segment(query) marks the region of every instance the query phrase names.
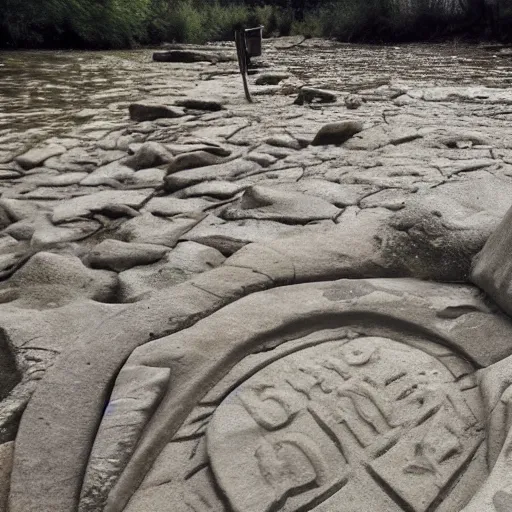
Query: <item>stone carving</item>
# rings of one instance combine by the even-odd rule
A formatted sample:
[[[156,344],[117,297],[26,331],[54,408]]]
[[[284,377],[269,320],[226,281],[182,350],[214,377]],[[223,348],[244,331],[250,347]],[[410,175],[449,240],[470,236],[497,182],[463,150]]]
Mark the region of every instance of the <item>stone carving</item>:
[[[247,512],[362,510],[441,512],[489,510],[501,512],[511,495],[494,472],[508,470],[507,433],[510,425],[509,386],[503,387],[506,355],[511,349],[502,336],[512,335],[512,326],[505,318],[488,309],[472,288],[437,285],[411,280],[352,280],[323,284],[300,285],[257,294],[229,306],[184,331],[152,342],[135,352],[120,373],[113,396],[128,406],[117,415],[110,407],[97,436],[82,493],[80,511],[141,512],[148,510]],[[134,401],[132,414],[125,398],[141,395],[143,389],[153,390],[150,409],[144,411]],[[154,386],[155,366],[168,369],[157,390]],[[489,495],[494,508],[482,508]],[[130,442],[115,448],[119,437]],[[485,497],[474,493],[480,486]]]

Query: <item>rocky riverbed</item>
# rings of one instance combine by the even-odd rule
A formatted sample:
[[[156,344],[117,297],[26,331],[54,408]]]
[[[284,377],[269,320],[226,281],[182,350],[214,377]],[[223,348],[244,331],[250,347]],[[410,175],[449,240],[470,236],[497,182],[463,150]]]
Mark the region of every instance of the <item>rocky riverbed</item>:
[[[153,62],[151,51],[116,53],[0,53],[0,377],[0,511],[7,500],[12,465],[11,512],[70,512],[76,505],[89,453],[113,379],[128,356],[140,345],[185,328],[245,295],[277,286],[345,278],[405,277],[469,284],[472,261],[512,204],[512,61],[506,52],[462,45],[377,47],[341,45],[326,41],[265,40],[263,57],[254,60],[249,81],[254,103],[246,102],[232,44],[185,49],[204,52],[205,60],[189,63]],[[121,469],[96,473],[90,468],[83,490],[81,512],[101,510]]]

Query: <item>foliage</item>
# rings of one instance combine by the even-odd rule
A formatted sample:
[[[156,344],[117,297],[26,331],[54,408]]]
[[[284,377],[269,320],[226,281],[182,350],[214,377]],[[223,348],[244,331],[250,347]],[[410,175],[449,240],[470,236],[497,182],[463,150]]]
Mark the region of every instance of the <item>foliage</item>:
[[[264,25],[264,36],[302,34],[311,37],[332,37],[345,41],[368,41],[377,42],[419,40],[464,35],[511,39],[512,0],[499,0],[500,9],[488,11],[487,0],[0,0],[0,47],[50,47],[117,48],[168,41],[202,43],[208,40],[221,40],[232,39],[235,27]]]

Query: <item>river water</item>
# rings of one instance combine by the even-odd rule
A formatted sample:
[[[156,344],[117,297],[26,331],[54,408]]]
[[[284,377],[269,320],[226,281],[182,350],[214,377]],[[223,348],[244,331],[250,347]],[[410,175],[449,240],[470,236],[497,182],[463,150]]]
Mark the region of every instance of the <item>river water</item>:
[[[170,95],[177,79],[165,64],[151,62],[152,50],[99,52],[45,51],[0,52],[0,153],[8,154],[53,135],[67,133],[86,121],[116,121],[127,117],[127,104],[144,98]],[[287,44],[281,40],[267,40],[264,46],[265,56],[275,65],[282,65],[311,85],[343,91],[355,91],[394,81],[420,87],[424,85],[481,85],[493,87],[509,87],[512,82],[512,57],[492,50],[462,44],[381,46],[345,45],[319,40],[311,40],[294,48],[277,48]]]

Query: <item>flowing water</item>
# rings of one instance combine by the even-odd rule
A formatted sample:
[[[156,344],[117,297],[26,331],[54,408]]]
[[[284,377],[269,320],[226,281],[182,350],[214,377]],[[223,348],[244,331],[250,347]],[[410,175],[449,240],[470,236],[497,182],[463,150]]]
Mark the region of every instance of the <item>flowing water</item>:
[[[0,152],[17,151],[22,141],[26,146],[51,136],[68,132],[87,120],[114,122],[126,117],[128,103],[152,96],[164,96],[171,93],[177,79],[165,64],[151,62],[152,50],[134,50],[113,52],[38,51],[0,52]],[[311,40],[295,48],[279,49],[284,44],[281,40],[265,41],[265,56],[273,63],[287,68],[309,84],[344,91],[355,91],[396,81],[408,85],[481,85],[493,87],[509,87],[512,82],[512,57],[498,51],[460,44],[438,45],[422,44],[391,46],[343,45],[321,40]]]

